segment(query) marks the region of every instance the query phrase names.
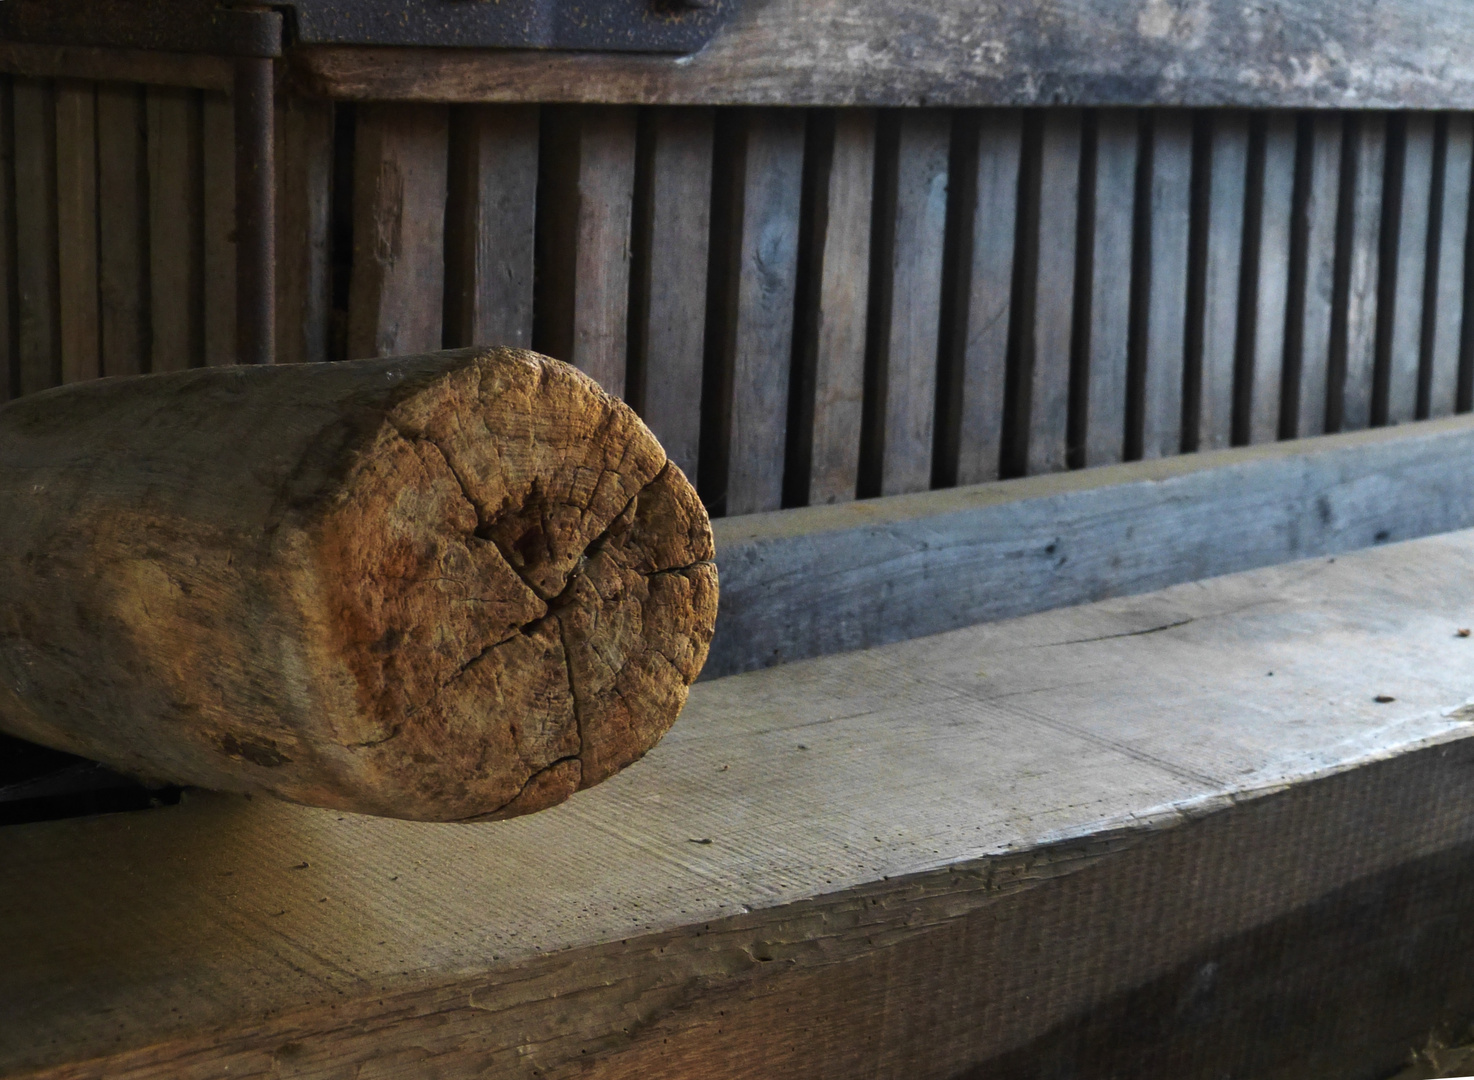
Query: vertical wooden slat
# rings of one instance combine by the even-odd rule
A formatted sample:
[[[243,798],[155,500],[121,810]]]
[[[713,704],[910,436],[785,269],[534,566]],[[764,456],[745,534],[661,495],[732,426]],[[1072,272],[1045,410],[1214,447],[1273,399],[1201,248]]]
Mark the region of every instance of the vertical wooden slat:
[[[1335,283],[1335,261],[1343,119],[1338,115],[1317,114],[1311,119],[1303,218],[1304,242],[1303,291],[1299,302],[1293,408],[1286,409],[1286,417],[1294,422],[1281,431],[1287,437],[1302,437],[1324,433],[1326,425],[1326,406]]]
[[[151,371],[182,370],[203,360],[204,240],[200,101],[196,91],[151,86],[147,93],[147,133],[150,227]]]
[[[1416,113],[1405,116],[1400,191],[1394,254],[1389,242],[1389,254],[1394,260],[1395,281],[1390,292],[1391,303],[1388,354],[1385,359],[1385,412],[1378,410],[1377,421],[1384,423],[1401,424],[1416,419],[1421,361],[1424,289],[1428,258],[1427,245],[1431,195],[1433,183],[1434,117],[1426,113]]]
[[[56,85],[56,163],[61,374],[64,383],[93,378],[101,375],[99,341],[97,139],[95,84],[68,80]]]
[[[1474,166],[1474,115],[1461,113],[1448,116],[1442,177],[1442,196],[1439,223],[1436,289],[1434,293],[1427,416],[1436,417],[1450,415],[1455,411],[1459,376],[1459,355],[1462,326],[1467,314],[1464,310],[1466,245],[1471,177]]]
[[[1260,180],[1257,290],[1254,298],[1252,372],[1249,377],[1248,440],[1251,444],[1277,440],[1281,426],[1281,400],[1291,262],[1295,170],[1297,139],[1295,118],[1280,113],[1269,115],[1265,124],[1262,176]]]
[[[1354,133],[1349,155],[1343,152],[1342,162],[1350,160],[1354,169],[1354,184],[1351,196],[1348,251],[1342,257],[1350,260],[1345,315],[1344,382],[1329,387],[1327,430],[1359,430],[1371,423],[1375,381],[1385,161],[1386,157],[1386,115],[1370,113],[1357,116],[1347,129]],[[1333,346],[1331,378],[1335,378],[1340,365]],[[1341,403],[1338,409],[1335,398],[1339,390]]]
[[[277,150],[275,157],[278,187],[276,233],[277,274],[276,331],[276,362],[325,362],[329,357],[332,298],[331,248],[334,108],[331,103],[284,95],[278,97],[276,130]]]
[[[1215,114],[1211,136],[1211,165],[1204,282],[1204,301],[1197,448],[1204,450],[1230,446],[1233,434],[1233,415],[1243,242],[1248,142],[1248,116],[1234,111]]]
[[[871,437],[878,460],[879,494],[897,494],[928,489],[931,477],[950,128],[950,117],[944,112],[927,110],[890,113],[885,120],[876,180],[883,186],[885,209],[877,211],[876,253],[872,280],[867,364],[877,430]]]
[[[1189,114],[1173,110],[1156,114],[1152,128],[1150,281],[1145,342],[1142,417],[1142,457],[1149,458],[1174,455],[1180,451],[1187,300],[1192,154],[1192,122]]]
[[[1023,114],[1016,110],[988,110],[980,117],[976,154],[976,196],[973,210],[962,369],[956,482],[969,485],[995,479],[999,476],[1010,319]]]
[[[14,141],[13,79],[0,75],[0,403],[9,400],[14,392],[18,358],[17,335],[18,306],[17,302],[15,174]]]
[[[60,337],[57,216],[55,98],[53,86],[36,80],[16,79],[13,92],[15,155],[19,383],[20,393],[31,393],[57,384],[60,380]]]
[[[204,211],[204,361],[210,365],[227,365],[237,362],[236,314],[236,207],[234,111],[231,99],[223,94],[205,94],[202,104]]]
[[[434,105],[372,103],[358,107],[354,170],[354,253],[349,305],[348,358],[392,355],[436,350],[442,346],[444,270],[443,244],[448,160],[448,108]]]
[[[532,346],[534,254],[539,134],[538,106],[505,106],[475,106],[454,110],[452,117],[449,224],[447,235],[446,345],[500,345],[524,348]]]
[[[714,113],[705,108],[655,108],[645,116],[640,217],[644,235],[638,238],[641,252],[631,318],[632,365],[638,369],[639,387],[631,386],[631,397],[672,461],[693,478],[698,468],[708,260]]]
[[[1090,466],[1120,462],[1124,457],[1130,314],[1131,262],[1140,122],[1134,110],[1102,110],[1097,119],[1090,328],[1085,463]]]
[[[578,366],[616,396],[625,393],[631,223],[636,151],[637,115],[633,108],[610,106],[579,106],[544,110],[542,180],[539,195],[539,246],[540,270],[536,336],[540,350]]]
[[[144,127],[144,97],[140,87],[117,84],[101,84],[97,91],[98,184],[105,197],[99,200],[99,270],[101,365],[105,375],[139,374],[147,368],[149,304],[148,272],[148,234],[149,208]]]

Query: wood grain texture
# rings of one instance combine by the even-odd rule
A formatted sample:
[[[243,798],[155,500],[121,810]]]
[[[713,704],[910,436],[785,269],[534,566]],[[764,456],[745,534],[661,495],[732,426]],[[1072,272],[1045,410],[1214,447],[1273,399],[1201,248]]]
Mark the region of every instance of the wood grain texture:
[[[144,92],[141,87],[103,83],[97,87],[98,186],[108,196],[98,201],[99,243],[98,256],[101,366],[105,375],[130,375],[145,372],[148,363],[149,285],[148,237],[150,216],[147,175]]]
[[[962,484],[980,483],[999,477],[1010,320],[1014,317],[1012,290],[1023,114],[1014,110],[988,110],[980,117],[976,162],[976,194],[973,216],[962,369],[957,481]]]
[[[110,83],[163,85],[189,87],[224,92],[232,88],[233,66],[228,58],[202,54],[165,53],[151,50],[117,49],[67,45],[59,46],[26,44],[0,41],[0,71],[17,76],[32,78],[71,78]]]
[[[449,220],[446,242],[447,272],[451,275],[446,294],[446,344],[452,346],[495,345],[526,348],[532,343],[536,206],[539,151],[539,112],[536,106],[458,108],[452,113]]]
[[[223,369],[84,384],[17,402],[0,413],[5,621],[0,729],[138,775],[226,790],[266,792],[313,805],[420,820],[455,820],[531,813],[598,782],[642,755],[672,723],[703,661],[716,612],[710,529],[694,492],[634,413],[570,367],[521,350],[466,350],[384,361]],[[22,570],[40,559],[54,569],[43,575]]]
[[[1471,841],[1467,696],[1474,676],[1467,644],[1453,635],[1473,583],[1468,535],[1233,577],[695,687],[683,721],[640,767],[547,813],[488,827],[413,825],[201,794],[170,810],[19,827],[0,834],[4,863],[27,887],[0,891],[5,1071],[86,1077],[550,1076],[732,1077],[902,1075],[927,1080],[986,1073],[998,1055],[1061,1044],[1060,1027],[1163,979],[1179,990],[1141,1013],[1166,1025],[1204,966],[1242,934],[1268,936],[1246,959],[1270,971],[1318,925],[1364,968],[1380,932],[1423,929],[1424,949],[1458,951],[1445,974],[1457,986],[1465,941],[1361,893],[1319,906],[1358,881],[1400,898],[1443,898],[1434,926],[1460,927],[1466,889],[1410,873],[1421,859],[1457,852]],[[1360,1012],[1305,1008],[1320,1034],[1377,1030],[1377,1053],[1407,1054],[1410,1043],[1385,1004]],[[1215,1070],[1238,1070],[1245,1047],[1324,1042],[1259,1038],[1226,1044]],[[1235,1002],[1201,992],[1193,996],[1195,1029]],[[1323,983],[1358,984],[1334,963]],[[1223,963],[1215,989],[1233,985],[1235,965]]]
[[[25,395],[60,383],[61,318],[58,274],[55,97],[51,84],[16,78],[12,90],[14,143],[15,209],[17,265],[16,290],[17,302],[18,388]]]
[[[448,109],[435,106],[376,104],[358,108],[354,164],[353,268],[350,287],[347,346],[349,359],[428,351],[441,347],[443,330],[444,236],[448,159]]]
[[[97,178],[98,139],[95,85],[71,80],[56,84],[56,163],[59,308],[61,312],[59,344],[62,382],[73,382],[101,375],[98,257],[99,213]]]
[[[1091,300],[1085,464],[1091,466],[1119,463],[1124,457],[1131,298],[1131,267],[1140,121],[1135,111],[1109,110],[1100,112],[1096,125]]]
[[[1471,183],[1474,179],[1474,115],[1457,114],[1448,116],[1439,213],[1438,257],[1436,265],[1436,288],[1433,294],[1433,322],[1428,388],[1428,415],[1434,417],[1450,415],[1456,410],[1460,365],[1460,351],[1465,315],[1465,271],[1468,247],[1468,217]]]
[[[1265,122],[1262,172],[1259,178],[1259,230],[1257,240],[1256,292],[1254,296],[1252,370],[1248,380],[1250,399],[1247,408],[1247,443],[1263,443],[1278,439],[1282,425],[1281,408],[1292,253],[1294,249],[1292,239],[1297,139],[1295,117],[1272,113]]]
[[[539,220],[540,275],[535,334],[538,349],[583,369],[614,395],[625,394],[630,279],[631,225],[635,177],[637,116],[633,109],[587,107],[544,111]]]
[[[1354,170],[1349,192],[1343,180],[1343,199],[1349,195],[1350,205],[1342,209],[1342,217],[1348,219],[1347,248],[1342,257],[1348,264],[1344,317],[1333,310],[1333,318],[1344,318],[1345,326],[1332,328],[1327,430],[1358,430],[1373,422],[1376,393],[1380,285],[1382,278],[1382,231],[1385,184],[1384,170],[1387,157],[1387,116],[1372,113],[1348,118],[1347,136],[1352,142],[1342,160]],[[1344,333],[1344,346],[1337,345],[1336,336]],[[1396,264],[1387,266],[1387,274],[1395,274]],[[1335,355],[1344,347],[1344,360]]]
[[[1301,291],[1290,317],[1295,320],[1295,364],[1285,386],[1294,396],[1284,404],[1282,437],[1307,437],[1325,432],[1335,281],[1337,219],[1339,204],[1343,118],[1331,115],[1318,115],[1309,120],[1308,145],[1305,161],[1296,165],[1304,170],[1303,202],[1296,206],[1301,234]]]
[[[201,104],[202,136],[204,306],[204,362],[211,365],[235,364],[237,358],[236,313],[236,208],[234,107],[231,97],[221,94],[205,94]]]
[[[1385,414],[1377,418],[1384,423],[1404,423],[1417,418],[1422,354],[1426,275],[1428,268],[1428,235],[1433,178],[1435,118],[1425,113],[1403,117],[1404,131],[1396,246],[1395,279],[1391,292],[1393,309],[1389,316],[1389,347],[1386,362]]]
[[[146,92],[146,114],[149,220],[150,372],[181,370],[204,362],[204,224],[200,98],[196,92],[184,89],[151,87]]]
[[[557,101],[839,106],[1120,105],[1373,108],[1471,108],[1474,99],[1474,31],[1459,0],[1324,0],[1270,8],[1246,7],[1230,0],[1206,0],[1186,10],[1149,0],[1044,0],[1026,5],[964,0],[941,6],[920,0],[770,0],[740,9],[705,49],[691,57],[557,55],[545,52],[479,53],[467,50],[306,49],[293,56],[298,77],[308,90],[322,95],[368,99]]]
[[[1207,227],[1199,404],[1196,445],[1198,449],[1220,449],[1232,443],[1243,251],[1249,117],[1241,112],[1218,113],[1212,119],[1208,218]]]
[[[875,490],[865,494],[898,494],[929,489],[931,483],[942,288],[943,242],[946,218],[951,119],[947,112],[929,110],[886,114],[882,120],[876,177],[876,223],[867,353],[867,377],[873,428],[865,434],[874,458]]]
[[[1190,114],[1176,110],[1154,114],[1151,130],[1150,281],[1145,331],[1141,445],[1141,456],[1148,459],[1176,454],[1181,450],[1183,389],[1186,330],[1192,158],[1192,123]]]
[[[706,671],[711,677],[1111,596],[1117,596],[1312,555],[1335,554],[1387,541],[1474,526],[1474,511],[1463,494],[1474,479],[1474,420],[1453,418],[1407,427],[1197,454],[833,507],[813,507],[716,522],[715,531],[722,585],[722,614]]]
[[[279,94],[276,118],[277,217],[276,240],[276,359],[278,363],[323,362],[329,359],[332,312],[331,228],[332,224],[334,107],[330,104]]]
[[[17,234],[15,186],[13,79],[0,77],[0,402],[8,401],[17,391],[19,350],[18,345],[18,297]]]
[[[647,234],[640,240],[642,251],[637,303],[632,311],[632,347],[638,341],[640,378],[638,410],[673,461],[690,476],[697,475],[699,458],[702,373],[705,344],[714,124],[711,110],[654,109],[646,121],[644,208],[641,215]]]

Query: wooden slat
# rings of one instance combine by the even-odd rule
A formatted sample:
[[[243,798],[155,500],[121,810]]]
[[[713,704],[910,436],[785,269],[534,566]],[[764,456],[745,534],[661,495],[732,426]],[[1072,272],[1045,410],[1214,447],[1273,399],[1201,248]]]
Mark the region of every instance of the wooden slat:
[[[184,370],[203,361],[204,344],[204,237],[200,95],[191,90],[151,87],[147,93],[147,142],[150,225],[149,243],[150,273],[149,278],[151,343],[150,371]]]
[[[1199,450],[1224,448],[1232,443],[1243,245],[1248,141],[1248,115],[1229,111],[1212,117],[1208,220],[1207,227],[1199,407],[1196,445]]]
[[[430,105],[365,104],[358,108],[354,169],[354,254],[349,304],[348,353],[349,359],[429,351],[442,347],[444,268],[443,244],[447,182],[448,109]]]
[[[280,363],[325,361],[329,359],[332,307],[332,277],[331,252],[334,106],[290,95],[279,95],[276,111],[277,224],[276,231],[276,360]]]
[[[166,53],[152,50],[103,48],[74,45],[36,45],[5,41],[0,43],[0,72],[31,78],[73,78],[118,84],[142,84],[190,87],[224,92],[232,88],[233,66],[228,57],[199,54]]]
[[[66,81],[56,84],[56,163],[59,292],[61,373],[64,383],[94,378],[101,374],[98,257],[98,219],[97,158],[98,142],[95,85],[86,82]]]
[[[645,235],[639,238],[642,254],[637,291],[640,299],[631,313],[631,351],[638,341],[640,384],[637,389],[639,410],[672,460],[692,478],[698,469],[709,246],[714,116],[709,109],[654,109],[646,117],[643,205],[640,213]]]
[[[1386,116],[1376,112],[1349,118],[1348,134],[1353,140],[1349,155],[1354,163],[1354,187],[1350,194],[1349,250],[1343,257],[1350,261],[1343,329],[1333,329],[1330,379],[1337,379],[1337,367],[1344,363],[1341,386],[1329,386],[1327,430],[1359,430],[1373,421],[1376,378],[1381,267],[1381,229],[1384,199],[1384,169],[1387,152]],[[1344,362],[1336,357],[1335,333],[1345,333]]]
[[[0,77],[0,403],[10,400],[16,389],[18,353],[17,256],[16,245],[17,233],[15,187],[13,80],[7,77]]]
[[[544,109],[539,222],[539,272],[535,348],[583,369],[613,395],[625,394],[631,227],[636,157],[637,114],[632,108]]]
[[[1262,175],[1260,179],[1258,253],[1253,319],[1254,334],[1247,414],[1248,443],[1270,442],[1278,438],[1281,430],[1281,399],[1291,264],[1297,136],[1294,116],[1271,113],[1265,124]]]
[[[536,106],[458,108],[452,114],[449,216],[451,224],[446,236],[446,343],[453,346],[494,345],[531,348],[533,324],[534,256],[540,115]]]
[[[1176,454],[1181,449],[1185,335],[1186,331],[1192,159],[1192,115],[1181,111],[1165,111],[1155,115],[1152,126],[1150,233],[1150,290],[1145,331],[1141,445],[1141,456],[1148,459]]]
[[[1393,287],[1389,354],[1386,358],[1385,413],[1376,417],[1382,423],[1405,423],[1417,417],[1424,317],[1423,307],[1428,259],[1428,234],[1434,158],[1434,117],[1429,114],[1411,114],[1402,119],[1405,126],[1395,258],[1395,282]]]
[[[202,156],[204,199],[204,362],[211,365],[234,364],[237,357],[236,313],[236,214],[234,110],[231,98],[222,94],[205,94],[202,103]]]
[[[878,460],[873,467],[879,484],[867,494],[897,494],[928,489],[931,480],[938,345],[942,291],[943,239],[946,219],[950,116],[942,111],[909,111],[885,116],[877,176],[877,225],[867,363],[876,429],[867,436]]]
[[[1471,175],[1474,171],[1474,116],[1464,113],[1448,116],[1441,190],[1436,290],[1433,294],[1433,323],[1429,377],[1428,416],[1438,417],[1452,414],[1456,410],[1460,365],[1460,345],[1465,317],[1465,279]]]
[[[1326,429],[1327,388],[1330,358],[1336,251],[1336,233],[1340,186],[1340,169],[1343,121],[1339,115],[1315,115],[1310,121],[1309,146],[1303,207],[1298,210],[1302,217],[1304,254],[1302,295],[1296,311],[1292,313],[1299,325],[1295,327],[1297,361],[1293,405],[1286,405],[1286,419],[1294,422],[1282,429],[1282,435],[1303,437],[1323,433]]]
[[[107,375],[133,375],[147,370],[149,302],[148,297],[149,258],[147,241],[149,222],[144,100],[142,87],[101,83],[97,90],[98,150],[98,184],[107,197],[99,200],[99,278],[102,372]]]
[[[804,116],[792,110],[753,110],[736,117],[717,134],[719,150],[727,139],[729,156],[717,165],[722,201],[721,214],[714,206],[714,249],[706,373],[703,393],[713,402],[704,427],[701,455],[702,494],[713,513],[740,514],[779,508],[782,499],[804,150]]]
[[[51,84],[17,78],[13,85],[17,271],[19,392],[29,393],[56,385],[60,380],[60,327],[56,188],[55,99]]]
[[[962,367],[956,482],[965,485],[995,479],[999,476],[1010,320],[1013,316],[1012,295],[1022,124],[1022,114],[1014,110],[987,110],[979,119],[976,158],[976,194],[973,215]]]
[[[1131,298],[1131,252],[1133,247],[1140,119],[1133,110],[1104,110],[1097,116],[1093,219],[1094,223],[1085,451],[1086,466],[1113,464],[1124,460]]]

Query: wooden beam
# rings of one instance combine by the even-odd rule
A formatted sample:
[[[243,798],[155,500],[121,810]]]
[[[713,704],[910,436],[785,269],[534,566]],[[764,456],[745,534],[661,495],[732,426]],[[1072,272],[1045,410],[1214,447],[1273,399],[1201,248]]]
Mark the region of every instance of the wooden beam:
[[[113,49],[83,46],[59,46],[0,42],[0,72],[31,78],[70,78],[103,82],[177,86],[225,92],[231,89],[233,82],[233,63],[228,58],[208,55],[169,53],[135,49]]]

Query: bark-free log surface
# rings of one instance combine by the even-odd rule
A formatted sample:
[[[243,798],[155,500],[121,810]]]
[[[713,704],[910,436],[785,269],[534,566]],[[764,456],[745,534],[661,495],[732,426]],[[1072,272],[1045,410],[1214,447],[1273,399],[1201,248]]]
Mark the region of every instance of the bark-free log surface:
[[[446,820],[531,813],[605,778],[644,753],[673,722],[705,658],[717,604],[710,525],[692,489],[634,413],[573,368],[524,351],[463,351],[383,361],[209,370],[78,385],[16,401],[0,413],[0,729],[139,774],[234,791],[265,790],[295,801],[399,817]]]

